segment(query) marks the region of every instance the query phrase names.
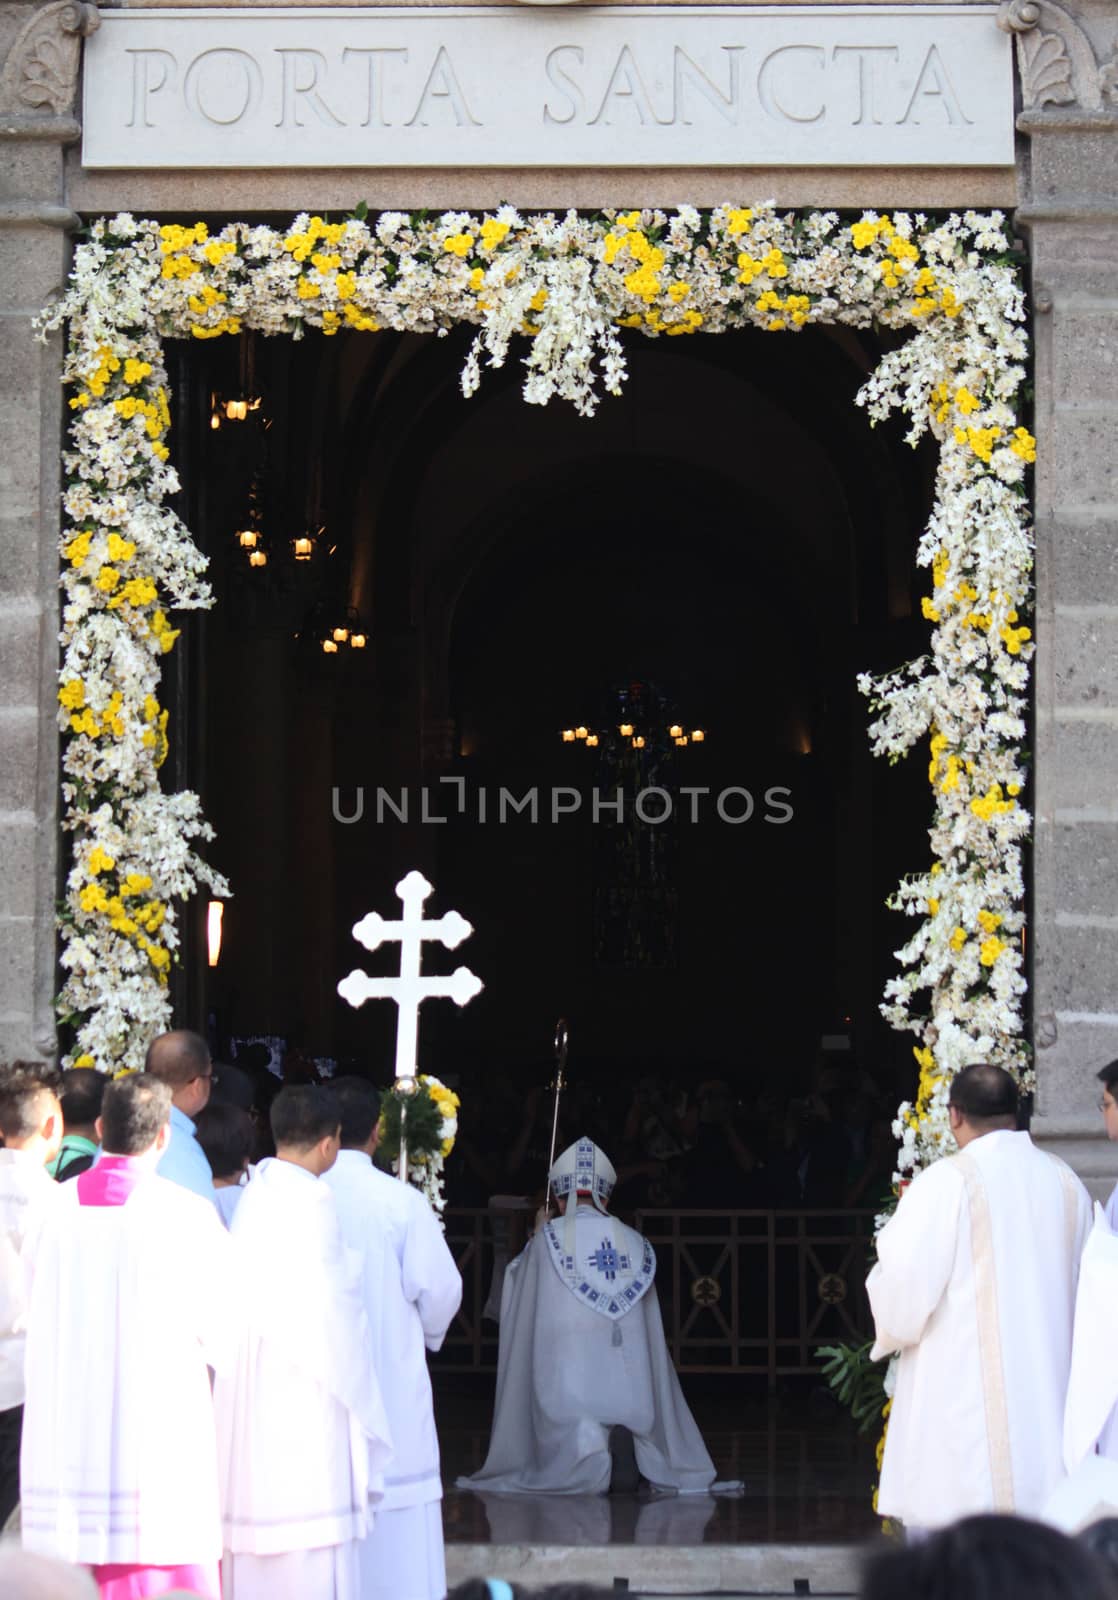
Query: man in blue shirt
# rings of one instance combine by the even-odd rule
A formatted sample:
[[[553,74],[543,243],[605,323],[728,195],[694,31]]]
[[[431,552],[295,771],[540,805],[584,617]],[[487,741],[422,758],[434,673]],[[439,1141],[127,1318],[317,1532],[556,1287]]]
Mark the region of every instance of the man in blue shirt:
[[[205,1040],[197,1034],[186,1030],[177,1030],[159,1036],[153,1040],[147,1051],[145,1071],[171,1088],[170,1141],[158,1165],[158,1174],[217,1204],[210,1165],[196,1137],[193,1119],[208,1102],[215,1078],[209,1050]]]

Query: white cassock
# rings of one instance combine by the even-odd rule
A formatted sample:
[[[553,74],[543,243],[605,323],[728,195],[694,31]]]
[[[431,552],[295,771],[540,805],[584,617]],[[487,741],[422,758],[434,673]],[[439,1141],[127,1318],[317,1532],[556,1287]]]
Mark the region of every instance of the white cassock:
[[[212,1568],[216,1583],[221,1543],[215,1427],[207,1365],[221,1369],[231,1358],[238,1324],[230,1241],[211,1203],[123,1158],[106,1157],[100,1167],[64,1185],[29,1246],[32,1279],[26,1356],[27,1395],[22,1450],[22,1543],[29,1550],[86,1566]],[[82,1204],[81,1194],[104,1189],[116,1170],[132,1188]]]
[[[367,1325],[358,1282],[358,1263],[342,1242],[333,1195],[327,1184],[293,1163],[271,1158],[260,1163],[234,1213],[230,1235],[247,1305],[245,1326],[232,1370],[215,1384],[224,1537],[223,1600],[358,1600],[358,1541],[364,1537],[391,1444],[379,1386],[369,1358]]]
[[[901,1353],[879,1486],[878,1511],[916,1528],[936,1528],[968,1514],[993,1511],[1037,1515],[1062,1476],[1062,1430],[1072,1344],[1072,1323],[1079,1263],[1091,1220],[1090,1202],[1081,1183],[1062,1161],[1037,1149],[1027,1133],[1004,1130],[977,1137],[955,1156],[940,1159],[914,1179],[877,1240],[878,1262],[866,1283],[877,1334],[872,1357]]]
[[[460,1487],[497,1492],[605,1494],[611,1478],[610,1429],[620,1424],[632,1432],[638,1469],[652,1484],[686,1493],[708,1492],[715,1483],[715,1469],[681,1390],[667,1350],[658,1300],[652,1291],[656,1256],[640,1234],[581,1202],[573,1214],[544,1225],[507,1270],[502,1297],[496,1404],[489,1453],[479,1474],[459,1480]]]
[[[1074,1472],[1096,1448],[1099,1454],[1118,1462],[1118,1361],[1114,1358],[1118,1345],[1118,1237],[1109,1221],[1110,1205],[1106,1214],[1096,1205],[1094,1225],[1082,1257],[1075,1312],[1074,1339],[1064,1426],[1064,1461],[1069,1474]]]
[[[344,1149],[324,1179],[334,1193],[342,1233],[347,1245],[361,1257],[365,1311],[368,1317],[371,1360],[380,1380],[395,1453],[383,1476],[383,1494],[373,1525],[360,1547],[361,1600],[444,1600],[446,1581],[441,1508],[442,1488],[439,1450],[426,1350],[438,1351],[462,1299],[462,1279],[430,1205],[418,1190],[377,1170],[366,1154]]]

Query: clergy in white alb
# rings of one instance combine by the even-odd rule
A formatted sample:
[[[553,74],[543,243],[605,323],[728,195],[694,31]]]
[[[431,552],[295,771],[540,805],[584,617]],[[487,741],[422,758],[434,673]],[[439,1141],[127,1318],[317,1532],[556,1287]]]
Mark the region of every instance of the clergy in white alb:
[[[659,1488],[696,1493],[741,1485],[715,1483],[715,1470],[671,1365],[654,1287],[656,1264],[652,1246],[638,1233],[609,1215],[607,1205],[617,1176],[606,1156],[586,1137],[559,1156],[549,1177],[563,1214],[543,1225],[507,1271],[502,1295],[496,1405],[488,1456],[479,1473],[458,1481],[461,1487],[493,1492],[607,1493],[612,1475],[611,1433],[616,1427],[631,1433],[640,1475]]]
[[[232,1370],[215,1383],[224,1539],[223,1600],[357,1600],[359,1592],[358,1544],[367,1532],[390,1451],[390,1436],[376,1375],[369,1357],[369,1336],[359,1283],[359,1262],[343,1244],[332,1190],[320,1179],[338,1154],[339,1102],[327,1087],[303,1086],[282,1089],[269,1112],[278,1156],[260,1163],[233,1216],[229,1237],[249,1308]]]
[[[1101,1207],[1096,1205],[1094,1224],[1082,1257],[1075,1310],[1073,1350],[1064,1424],[1064,1461],[1069,1474],[1074,1473],[1094,1451],[1118,1462],[1118,1358],[1118,1235],[1112,1230]]]
[[[1062,1431],[1072,1345],[1072,1323],[1079,1264],[1092,1216],[1085,1188],[1062,1161],[1037,1149],[1026,1132],[1017,1132],[1018,1094],[1012,1077],[999,1068],[981,1063],[962,1070],[950,1086],[949,1116],[960,1153],[940,1159],[913,1179],[877,1240],[878,1261],[866,1284],[877,1331],[873,1358],[900,1353],[879,1486],[878,1511],[913,1528],[936,1528],[968,1514],[987,1512],[1039,1513],[1062,1475]]]
[[[442,1490],[439,1449],[426,1351],[438,1351],[462,1299],[461,1277],[430,1204],[417,1189],[375,1169],[372,1159],[378,1136],[380,1096],[370,1084],[354,1077],[332,1082],[341,1107],[341,1148],[335,1163],[322,1179],[334,1192],[343,1239],[361,1257],[364,1303],[369,1325],[369,1353],[380,1382],[395,1453],[384,1473],[384,1495],[360,1550],[362,1600],[443,1600],[446,1583],[441,1507]]]
[[[216,1441],[208,1366],[220,1371],[233,1352],[238,1312],[229,1241],[212,1205],[155,1173],[169,1136],[170,1090],[144,1074],[109,1083],[98,1125],[104,1152],[98,1164],[64,1185],[29,1243],[32,1278],[28,1320],[21,1523],[24,1547],[92,1568],[104,1600],[129,1600],[179,1589],[218,1600],[221,1542]]]
[[[24,1251],[39,1209],[53,1201],[59,1192],[47,1169],[56,1158],[63,1137],[63,1114],[56,1088],[57,1076],[41,1063],[17,1062],[0,1068],[0,1213],[0,1534],[19,1500],[19,1465],[24,1393],[24,1356],[29,1282]]]

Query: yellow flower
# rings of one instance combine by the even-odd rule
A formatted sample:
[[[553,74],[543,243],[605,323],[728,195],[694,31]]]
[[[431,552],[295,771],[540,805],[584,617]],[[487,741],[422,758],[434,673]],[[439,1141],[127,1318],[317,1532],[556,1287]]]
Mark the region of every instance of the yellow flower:
[[[641,220],[641,213],[638,209],[626,213],[620,214],[617,219],[618,224],[628,229],[634,229],[639,227]]]
[[[937,624],[941,619],[940,614],[931,600],[928,596],[923,596],[921,602],[922,615],[925,619]]]
[[[353,272],[339,273],[335,279],[335,286],[339,299],[343,301],[350,299],[355,293],[357,278]]]
[[[130,895],[137,895],[151,888],[153,881],[149,875],[135,872],[128,874],[125,879],[123,893]]]
[[[1034,463],[1036,459],[1036,439],[1025,427],[1019,427],[1014,430],[1014,434],[1009,445],[1010,450],[1017,455],[1027,463]]]
[[[475,242],[475,235],[468,233],[459,233],[448,237],[444,241],[444,251],[463,258],[469,253]]]
[[[104,565],[100,570],[98,577],[94,581],[94,587],[100,591],[107,594],[113,592],[120,580],[120,574],[110,566]]]
[[[89,553],[93,533],[87,529],[75,536],[64,548],[63,554],[73,567],[78,568],[83,564]]]
[[[938,914],[940,903],[938,899],[934,897],[929,897],[927,901],[928,912],[930,916],[934,917]]]
[[[486,253],[490,253],[502,243],[510,231],[510,224],[487,217],[482,223],[480,231],[482,248]]]
[[[379,330],[379,325],[375,319],[364,312],[350,301],[346,301],[343,308],[347,322],[354,328],[364,331],[375,331]]]
[[[318,298],[321,294],[321,285],[306,278],[300,278],[296,287],[297,296],[302,299]]]
[[[75,1069],[80,1068],[91,1068],[95,1066],[95,1058],[91,1055],[87,1053],[76,1057],[72,1064]]]
[[[690,292],[690,288],[688,284],[678,281],[669,285],[667,292],[670,300],[677,305],[688,296]]]
[[[737,258],[738,280],[740,284],[748,286],[760,274],[763,269],[762,263],[755,260],[745,253],[740,253]]]
[[[96,876],[103,871],[111,871],[115,866],[115,859],[109,855],[99,846],[95,846],[91,851],[88,859],[87,870],[92,876]]]
[[[546,288],[541,288],[536,291],[529,303],[530,309],[535,312],[541,311],[546,303],[548,296],[548,292]]]
[[[980,961],[982,965],[989,968],[993,966],[1002,952],[1008,947],[1007,943],[992,935],[983,941],[980,947]]]
[[[1005,644],[1008,653],[1015,656],[1020,654],[1021,645],[1032,638],[1031,630],[1027,627],[1014,628],[1006,624],[999,631],[999,635]],[[1011,613],[1014,618],[1017,613]]]
[[[980,401],[965,387],[960,387],[956,392],[955,403],[958,408],[965,416],[980,408]]]
[[[951,948],[956,952],[960,952],[966,942],[967,936],[965,929],[961,926],[957,926],[951,936],[950,941]]]
[[[81,709],[84,704],[84,683],[79,679],[72,679],[58,690],[58,698],[61,705],[65,708],[71,710]]]
[[[726,231],[732,237],[737,237],[742,234],[750,231],[753,212],[750,208],[729,209],[726,214]]]
[[[1012,782],[1006,785],[1006,791],[1010,796],[1015,797],[1021,793],[1021,784]]]
[[[100,884],[92,883],[87,885],[79,893],[79,903],[83,912],[88,913],[105,911],[108,901],[104,890]]]
[[[978,919],[984,933],[996,933],[1002,924],[1002,920],[997,911],[979,911]]]
[[[341,257],[335,254],[313,253],[311,257],[312,264],[320,274],[325,275],[341,266]]]
[[[126,562],[132,559],[135,553],[135,544],[131,541],[126,540],[116,533],[111,531],[108,538],[108,555],[111,562]]]

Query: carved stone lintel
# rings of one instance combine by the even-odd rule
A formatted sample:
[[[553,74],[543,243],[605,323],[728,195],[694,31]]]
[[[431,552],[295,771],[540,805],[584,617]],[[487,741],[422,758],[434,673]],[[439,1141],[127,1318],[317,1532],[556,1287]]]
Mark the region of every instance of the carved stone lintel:
[[[1108,80],[1109,68],[1100,69],[1091,41],[1076,19],[1056,0],[1003,0],[997,16],[998,26],[1014,36],[1024,111],[1035,110],[1044,105],[1077,105],[1087,111],[1102,109],[1105,95],[1115,93]]]
[[[0,111],[29,112],[58,116],[70,112],[74,102],[82,39],[96,30],[101,20],[97,7],[86,0],[53,0],[36,11],[16,37],[0,74]]]

